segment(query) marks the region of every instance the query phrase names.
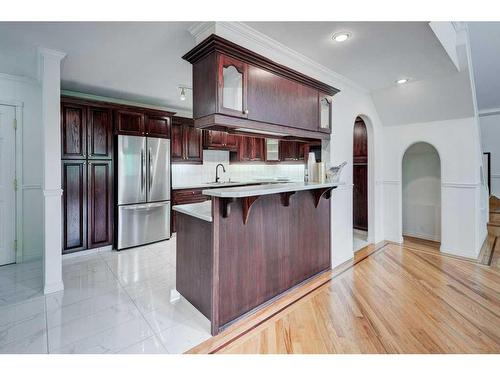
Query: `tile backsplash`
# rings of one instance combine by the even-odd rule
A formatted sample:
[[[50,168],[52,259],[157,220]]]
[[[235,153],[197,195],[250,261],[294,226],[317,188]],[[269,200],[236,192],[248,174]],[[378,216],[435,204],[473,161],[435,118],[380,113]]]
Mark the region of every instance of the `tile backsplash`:
[[[294,180],[302,181],[304,174],[304,164],[229,164],[229,152],[225,151],[203,150],[203,165],[175,164],[172,165],[172,184],[173,188],[206,183],[215,181],[215,169],[217,164],[222,163],[226,169],[226,173],[221,173],[221,180],[226,182],[229,178],[233,181],[244,181],[261,178],[270,178],[285,177]]]

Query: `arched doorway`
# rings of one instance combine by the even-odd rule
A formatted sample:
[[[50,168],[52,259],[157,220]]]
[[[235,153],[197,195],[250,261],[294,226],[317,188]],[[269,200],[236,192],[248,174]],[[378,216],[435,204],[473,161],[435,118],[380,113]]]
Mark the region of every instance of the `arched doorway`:
[[[402,230],[405,241],[411,241],[415,239],[422,240],[431,241],[435,244],[435,248],[439,250],[439,243],[441,240],[441,164],[439,155],[435,147],[428,143],[424,142],[419,142],[410,146],[406,151],[403,157],[402,164]]]
[[[353,240],[354,252],[360,249],[368,244],[368,133],[366,125],[364,121],[361,117],[357,117],[355,121],[353,133]]]

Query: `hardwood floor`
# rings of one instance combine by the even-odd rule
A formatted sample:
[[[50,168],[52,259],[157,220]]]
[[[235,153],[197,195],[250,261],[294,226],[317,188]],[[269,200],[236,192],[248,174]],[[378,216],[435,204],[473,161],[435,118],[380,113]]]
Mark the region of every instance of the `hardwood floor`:
[[[220,353],[500,353],[500,251],[494,251],[491,267],[441,255],[432,251],[416,251],[404,245],[387,244],[380,249],[371,248],[352,268],[347,265],[332,278],[288,306],[275,312],[270,318],[262,319],[249,330],[249,321],[241,323],[247,325],[247,329],[233,334],[226,332],[193,349],[193,353],[207,352]]]

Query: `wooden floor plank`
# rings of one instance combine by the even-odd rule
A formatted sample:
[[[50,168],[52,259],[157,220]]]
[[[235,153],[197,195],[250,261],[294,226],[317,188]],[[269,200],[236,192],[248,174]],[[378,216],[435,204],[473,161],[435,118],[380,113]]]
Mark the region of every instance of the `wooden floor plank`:
[[[211,352],[224,353],[500,353],[500,256],[494,254],[490,267],[444,256],[436,252],[413,251],[400,245],[389,244],[377,251],[372,251],[361,262],[345,269],[330,280],[251,329],[224,345],[217,345],[218,336],[213,338],[210,346]]]

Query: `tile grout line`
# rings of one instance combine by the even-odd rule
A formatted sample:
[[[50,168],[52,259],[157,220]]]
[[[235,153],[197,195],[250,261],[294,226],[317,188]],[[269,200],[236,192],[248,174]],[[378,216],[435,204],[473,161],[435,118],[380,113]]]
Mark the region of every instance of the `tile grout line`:
[[[121,349],[124,350],[145,340],[149,338],[154,337],[158,340],[162,347],[166,352],[168,354],[170,354],[164,345],[162,341],[157,335],[154,329],[147,319],[145,317],[143,313],[127,290],[123,285],[120,279],[111,268],[104,258],[99,251],[99,255],[104,262],[106,266],[116,279],[121,287],[132,302],[138,311],[143,320],[144,320],[153,333],[153,335],[149,336],[138,341],[125,348]]]

